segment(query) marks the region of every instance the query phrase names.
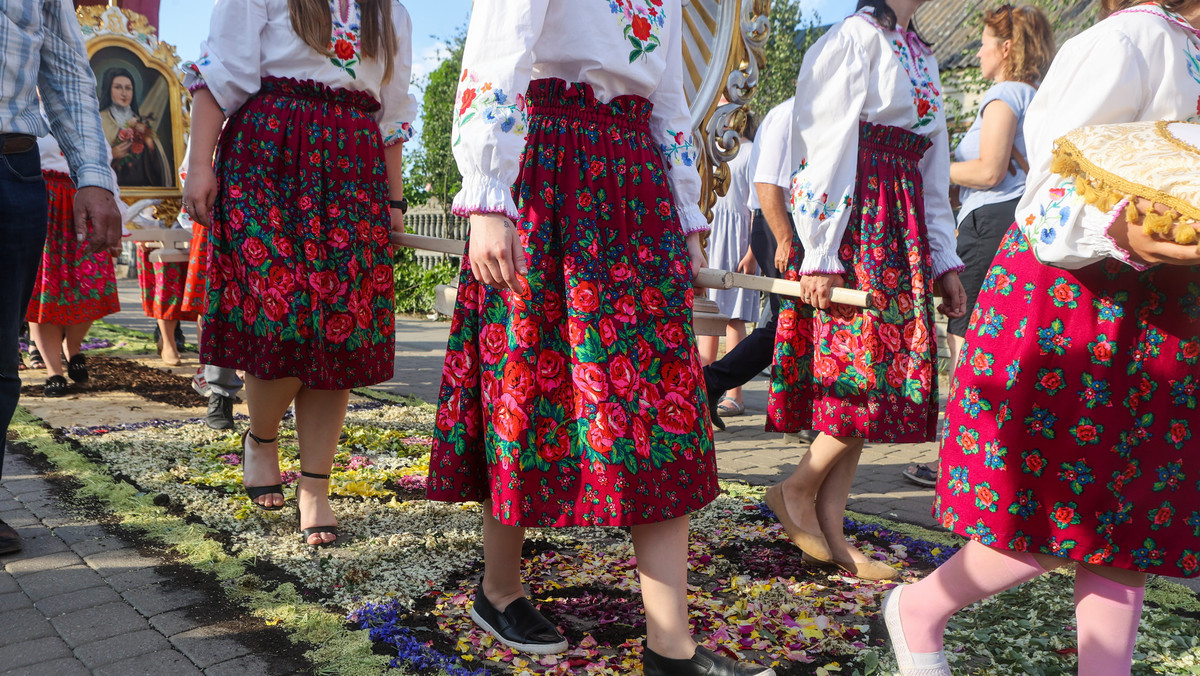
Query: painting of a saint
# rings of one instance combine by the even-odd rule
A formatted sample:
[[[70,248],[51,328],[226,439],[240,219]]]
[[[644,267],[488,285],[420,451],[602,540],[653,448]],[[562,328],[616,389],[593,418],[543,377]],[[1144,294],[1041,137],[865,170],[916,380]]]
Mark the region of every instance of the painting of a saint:
[[[169,125],[164,118],[169,116],[165,96],[161,96],[157,90],[164,89],[165,82],[161,75],[152,70],[135,66],[132,62],[116,63],[111,54],[104,61],[105,68],[98,70],[100,112],[105,135],[112,148],[112,165],[121,187],[173,187],[175,171],[171,156]],[[150,102],[151,98],[159,99],[159,103]],[[93,68],[99,65],[94,57]],[[144,86],[149,92],[139,91]]]

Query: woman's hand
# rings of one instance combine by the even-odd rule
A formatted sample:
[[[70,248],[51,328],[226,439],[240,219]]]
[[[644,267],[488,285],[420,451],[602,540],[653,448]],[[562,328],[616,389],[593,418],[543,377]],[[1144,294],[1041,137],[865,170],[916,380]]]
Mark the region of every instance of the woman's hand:
[[[206,227],[210,226],[211,220],[211,211],[217,195],[217,182],[214,170],[210,163],[190,163],[184,185],[182,204],[193,220]]]
[[[939,280],[942,291],[942,302],[936,310],[946,316],[956,318],[964,316],[967,310],[967,296],[957,271],[947,271]]]
[[[747,249],[746,253],[740,260],[737,266],[736,272],[751,275],[757,274],[758,267],[756,258],[752,250]]]
[[[1157,264],[1180,265],[1200,265],[1200,249],[1194,245],[1182,245],[1146,234],[1141,223],[1130,223],[1123,212],[1114,222],[1107,233],[1119,247],[1130,253],[1131,257],[1138,262],[1151,265]],[[1154,211],[1165,213],[1168,209],[1163,205],[1139,199],[1137,203],[1138,211],[1144,214]]]
[[[801,300],[814,307],[827,311],[835,317],[843,320],[852,318],[854,314],[854,308],[843,304],[834,304],[831,300],[833,289],[845,286],[845,280],[842,274],[814,273],[801,276],[802,293]]]
[[[131,151],[132,141],[124,141],[117,144],[112,147],[112,155],[114,160],[119,160],[128,156]]]
[[[499,290],[508,289],[519,292],[518,278],[524,276],[529,269],[522,241],[516,227],[508,217],[502,214],[488,213],[470,215],[469,257],[475,277],[483,283]]]
[[[703,248],[700,241],[700,232],[696,231],[686,235],[686,242],[692,270],[693,278],[698,276],[700,269],[704,267],[707,261]]]

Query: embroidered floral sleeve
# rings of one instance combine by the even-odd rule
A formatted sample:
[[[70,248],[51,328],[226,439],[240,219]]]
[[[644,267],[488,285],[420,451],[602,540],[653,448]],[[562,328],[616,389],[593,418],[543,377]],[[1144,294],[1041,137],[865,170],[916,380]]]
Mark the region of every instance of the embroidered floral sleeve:
[[[227,116],[237,111],[261,86],[260,63],[260,35],[268,20],[265,0],[222,0],[213,7],[208,36],[201,45],[201,57],[184,65],[186,85],[192,92],[205,87],[209,90]]]
[[[648,55],[662,45],[659,35],[664,27],[666,18],[662,8],[663,0],[609,0],[610,10],[613,14],[620,16],[623,26],[623,33],[632,48],[628,56],[629,64],[644,58]]]
[[[697,157],[691,127],[691,117],[683,87],[682,17],[665,16],[660,2],[639,3],[635,0],[626,3],[631,8],[633,25],[638,25],[637,18],[644,16],[653,21],[652,26],[665,26],[664,48],[669,50],[665,69],[658,87],[649,98],[653,106],[650,124],[651,132],[659,144],[667,163],[668,177],[682,229],[685,234],[710,230],[710,225],[700,210],[701,181],[696,165]]]
[[[919,166],[924,186],[923,194],[927,235],[930,244],[933,276],[936,280],[949,271],[961,272],[965,267],[957,252],[956,220],[949,200],[951,154],[946,120],[941,111],[941,85],[936,62],[931,54],[920,58],[921,67],[927,80],[932,103],[928,113],[921,114],[922,106],[918,103],[919,126],[925,126],[928,137],[932,144],[921,159]]]
[[[464,48],[463,67],[456,98],[452,145],[453,153],[463,178],[462,188],[454,199],[453,212],[461,217],[477,213],[502,213],[516,220],[518,211],[510,190],[519,173],[520,157],[524,149],[527,123],[524,95],[531,77],[533,60],[532,47],[541,32],[550,0],[506,0],[502,2],[485,2],[476,4]]]
[[[790,207],[805,254],[799,273],[840,273],[844,271],[837,250],[849,221],[849,215],[854,206],[860,113],[864,106],[868,88],[864,65],[870,62],[862,47],[842,27],[843,23],[823,36],[805,55],[797,81],[797,94],[793,110],[792,146],[791,157],[800,159],[793,174],[789,193]]]
[[[418,111],[418,104],[415,97],[410,92],[412,73],[412,25],[411,18],[404,6],[397,3],[393,5],[393,23],[398,42],[398,50],[391,79],[383,85],[381,107],[379,114],[379,121],[385,147],[410,140],[414,134],[411,124],[415,119]],[[336,44],[334,50],[336,55]]]
[[[1096,124],[1136,121],[1150,82],[1143,68],[1144,61],[1124,33],[1092,30],[1064,44],[1046,76],[1026,115],[1025,136],[1031,165],[1026,184],[1026,191],[1018,206],[1016,217],[1037,258],[1045,264],[1074,270],[1107,258],[1115,258],[1137,267],[1130,258],[1108,235],[1108,230],[1121,214],[1117,208],[1103,213],[1076,194],[1073,182],[1049,171],[1055,140],[1076,128]]]

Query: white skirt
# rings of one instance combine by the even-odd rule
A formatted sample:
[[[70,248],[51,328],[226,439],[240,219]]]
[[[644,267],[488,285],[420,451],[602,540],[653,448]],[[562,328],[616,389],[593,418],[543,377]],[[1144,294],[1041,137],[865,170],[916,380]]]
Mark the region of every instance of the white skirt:
[[[708,267],[736,272],[738,264],[748,248],[750,233],[751,221],[740,214],[720,207],[720,202],[714,209],[714,220],[708,243]],[[744,289],[735,288],[726,290],[708,289],[707,297],[718,304],[721,313],[733,319],[756,323],[759,316],[760,292]]]

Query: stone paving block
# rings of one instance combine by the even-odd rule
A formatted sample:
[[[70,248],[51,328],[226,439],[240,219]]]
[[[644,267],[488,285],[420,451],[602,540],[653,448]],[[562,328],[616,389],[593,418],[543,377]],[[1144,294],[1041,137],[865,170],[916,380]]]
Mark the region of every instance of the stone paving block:
[[[88,676],[91,672],[79,661],[73,657],[67,657],[53,660],[48,662],[33,664],[25,667],[3,672],[7,676]]]
[[[152,629],[139,631],[93,642],[76,648],[74,654],[85,666],[94,670],[102,666],[161,651],[174,652],[165,638],[158,632]]]
[[[6,571],[17,578],[74,565],[82,564],[82,559],[64,546],[64,550],[42,555],[27,555],[26,550],[14,556],[3,559]],[[34,542],[26,540],[23,544],[27,550],[34,546]]]
[[[178,634],[169,639],[174,646],[190,658],[195,665],[202,669],[249,654],[251,650],[240,642],[232,638],[233,630],[220,625],[209,625]]]
[[[152,585],[159,585],[167,582],[167,578],[155,572],[151,566],[128,571],[106,578],[106,583],[119,593]],[[156,560],[150,566],[158,565],[162,562]]]
[[[107,578],[130,571],[159,565],[160,560],[142,555],[129,546],[121,549],[115,549],[101,552],[84,557],[84,561],[102,576]]]
[[[159,585],[150,585],[126,591],[120,595],[143,615],[147,617],[153,617],[162,613],[183,608],[203,602],[206,597],[202,592],[187,590],[168,590]]]
[[[61,594],[42,599],[36,602],[36,607],[47,617],[51,618],[84,609],[122,601],[119,594],[106,585],[101,585],[69,593]]]
[[[272,673],[270,663],[260,657],[250,655],[218,664],[204,670],[205,676],[244,676],[249,674],[262,675]]]
[[[64,520],[70,518],[69,513],[62,508],[52,494],[48,493],[44,496],[40,496],[36,499],[31,501],[21,498],[22,503],[36,516],[41,520]]]
[[[23,526],[18,529],[23,536],[22,549],[20,553],[7,557],[6,561],[11,561],[60,552],[68,551],[70,549],[58,538],[53,536],[49,530],[36,523],[31,526]]]
[[[76,611],[53,618],[49,621],[61,637],[73,648],[98,640],[146,629],[147,621],[135,610],[123,602],[116,602]]]
[[[6,611],[3,615],[5,630],[0,632],[0,648],[36,639],[53,636],[55,635],[55,629],[47,619],[33,607],[11,611]]]
[[[0,594],[5,594],[20,591],[20,587],[13,576],[4,572],[0,572]]]
[[[203,673],[182,654],[176,651],[172,650],[146,654],[111,664],[97,669],[93,672],[94,676],[160,676],[167,673],[173,676],[187,676],[198,675]]]
[[[72,550],[81,556],[86,558],[99,553],[108,552],[129,548],[129,543],[117,537],[109,535],[110,536],[89,540],[84,540],[70,545]]]
[[[33,606],[32,601],[23,593],[19,591],[5,594],[0,594],[0,615],[6,612],[21,609],[29,608]]]
[[[189,616],[188,610],[182,609],[160,614],[150,618],[150,624],[165,636],[169,637],[204,626],[204,623]]]
[[[104,581],[97,573],[81,563],[79,565],[53,569],[20,577],[18,580],[25,593],[34,601],[76,591],[104,585]]]
[[[50,636],[11,645],[0,649],[0,664],[6,673],[11,669],[44,663],[66,657],[71,657],[71,651],[64,641],[56,636]]]
[[[98,525],[83,523],[71,523],[60,526],[50,526],[53,530],[54,534],[68,546],[77,545],[75,544],[110,537],[104,528]]]
[[[36,517],[28,510],[14,502],[0,503],[0,505],[6,505],[6,510],[0,512],[0,521],[3,521],[14,528],[24,528],[34,526],[40,523]]]

